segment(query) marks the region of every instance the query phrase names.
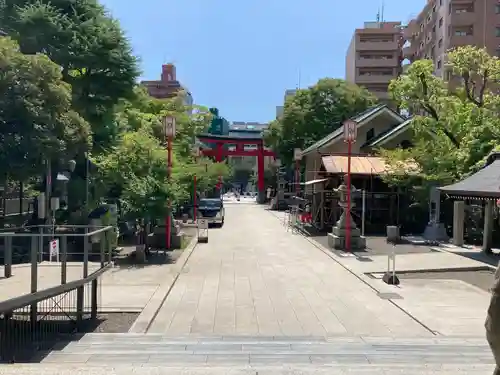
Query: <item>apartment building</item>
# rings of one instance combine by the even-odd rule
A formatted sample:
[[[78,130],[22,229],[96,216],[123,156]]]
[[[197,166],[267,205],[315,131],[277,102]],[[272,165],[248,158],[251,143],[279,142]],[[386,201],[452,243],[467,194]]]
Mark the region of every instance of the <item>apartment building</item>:
[[[382,101],[389,100],[388,90],[388,86],[391,80],[395,78],[401,73],[402,49],[404,42],[400,22],[387,22],[365,22],[364,28],[356,29],[353,36],[346,55],[346,80],[366,88],[375,95]]]
[[[490,54],[499,55],[500,49],[500,2],[496,0],[428,0],[424,8],[415,19],[411,20],[402,33],[407,41],[403,51],[403,56],[411,61],[422,59],[430,59],[434,61],[436,75],[445,79],[449,78],[445,67],[447,51],[458,46],[473,45],[487,48]]]
[[[298,89],[286,89],[285,92],[283,102],[284,103],[285,103],[288,98],[293,96],[296,95]],[[276,107],[276,117],[277,119],[283,116],[284,108],[284,104],[283,105],[279,106]]]

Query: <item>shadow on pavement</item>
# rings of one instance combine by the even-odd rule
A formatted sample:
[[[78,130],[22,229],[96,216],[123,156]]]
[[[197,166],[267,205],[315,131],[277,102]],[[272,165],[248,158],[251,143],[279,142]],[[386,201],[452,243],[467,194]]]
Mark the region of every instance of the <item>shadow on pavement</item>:
[[[497,267],[500,261],[500,254],[498,253],[486,253],[482,251],[474,252],[466,251],[462,252],[458,252],[454,251],[453,253],[467,258],[487,264],[494,267]]]

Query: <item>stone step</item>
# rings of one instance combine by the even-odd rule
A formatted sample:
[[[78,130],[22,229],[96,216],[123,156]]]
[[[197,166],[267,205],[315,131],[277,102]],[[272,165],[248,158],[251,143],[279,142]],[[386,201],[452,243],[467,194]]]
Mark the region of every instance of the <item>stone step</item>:
[[[57,346],[45,359],[44,363],[75,363],[98,364],[123,363],[173,366],[177,365],[188,366],[221,366],[248,365],[252,366],[269,365],[312,365],[316,366],[333,365],[383,365],[387,366],[400,365],[432,365],[453,364],[457,365],[486,364],[493,364],[493,357],[484,338],[456,338],[434,337],[425,338],[357,337],[261,337],[257,336],[199,337],[171,337],[159,334],[87,334],[77,341]]]
[[[383,365],[351,365],[305,366],[296,365],[280,366],[267,365],[263,366],[233,366],[228,367],[212,366],[197,367],[169,366],[155,364],[151,365],[112,364],[86,365],[65,363],[67,364],[43,364],[7,366],[2,367],[2,375],[124,375],[232,375],[356,375],[468,375],[491,375],[494,367],[488,364],[476,365],[395,365],[391,366]]]

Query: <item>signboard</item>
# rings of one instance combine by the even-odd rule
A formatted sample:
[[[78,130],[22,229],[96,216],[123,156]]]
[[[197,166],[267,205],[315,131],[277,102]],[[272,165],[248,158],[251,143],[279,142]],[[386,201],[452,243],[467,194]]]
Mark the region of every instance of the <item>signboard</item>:
[[[294,151],[294,160],[296,161],[300,161],[302,158],[302,150],[299,148],[295,148]]]
[[[198,236],[198,242],[201,243],[207,243],[208,241],[208,220],[206,219],[199,219],[197,220]]]
[[[165,116],[163,120],[163,121],[165,136],[170,137],[174,137],[176,132],[176,121],[175,117],[171,116]]]
[[[50,251],[49,256],[51,261],[54,256],[58,262],[59,258],[59,241],[58,239],[54,239],[50,241]]]
[[[351,120],[348,120],[344,122],[343,126],[344,136],[344,140],[347,142],[354,142],[356,141],[357,133],[357,123]]]

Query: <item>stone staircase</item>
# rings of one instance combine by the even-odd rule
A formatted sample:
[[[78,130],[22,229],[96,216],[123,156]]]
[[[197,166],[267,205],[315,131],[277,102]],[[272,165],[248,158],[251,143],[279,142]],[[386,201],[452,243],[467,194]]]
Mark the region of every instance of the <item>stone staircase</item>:
[[[81,339],[60,345],[44,358],[42,364],[3,366],[1,373],[6,374],[87,374],[183,374],[182,369],[189,369],[189,374],[225,374],[229,372],[233,375],[256,374],[290,374],[294,373],[335,375],[356,374],[385,375],[406,374],[464,374],[473,375],[492,374],[494,360],[484,338],[453,338],[441,337],[417,338],[333,337],[265,337],[261,336],[195,337],[170,337],[160,334],[85,334]]]

